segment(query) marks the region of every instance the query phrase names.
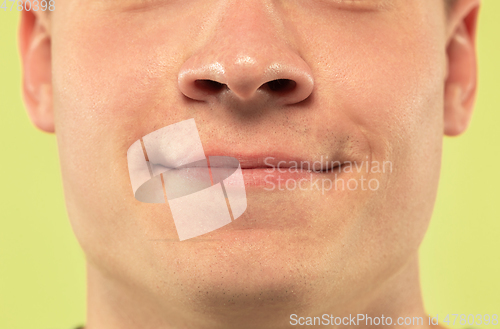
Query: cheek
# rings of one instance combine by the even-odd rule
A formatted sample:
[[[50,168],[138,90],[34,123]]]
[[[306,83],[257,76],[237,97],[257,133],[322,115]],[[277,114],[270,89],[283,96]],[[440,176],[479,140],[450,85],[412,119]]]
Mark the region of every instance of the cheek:
[[[172,114],[167,111],[159,111],[158,108],[167,108],[172,99],[177,81],[175,69],[179,65],[173,55],[180,52],[181,43],[171,39],[170,43],[178,46],[167,45],[164,35],[173,35],[167,28],[151,30],[143,19],[125,19],[118,15],[103,19],[95,13],[74,22],[63,21],[59,25],[66,24],[64,32],[59,33],[53,42],[54,60],[57,64],[54,68],[54,87],[57,133],[60,143],[62,155],[72,159],[68,168],[73,170],[75,175],[91,173],[89,171],[116,165],[114,158],[123,160],[129,145],[146,133],[149,128],[145,122],[154,121],[152,116],[168,116]]]
[[[116,243],[108,233],[120,231],[123,236],[134,231],[133,216],[136,205],[130,184],[126,156],[127,149],[136,140],[155,128],[150,126],[149,122],[160,122],[155,116],[162,116],[164,121],[174,114],[164,110],[172,100],[177,80],[174,68],[179,64],[172,58],[179,48],[169,47],[160,35],[168,35],[168,29],[149,31],[152,36],[145,39],[141,33],[148,32],[146,28],[141,30],[140,22],[120,19],[115,22],[96,18],[89,15],[85,20],[73,22],[58,22],[66,25],[65,30],[56,25],[61,31],[53,40],[54,59],[54,102],[57,137],[68,212],[76,234],[80,241],[87,245],[86,250],[92,250],[91,244],[97,240],[103,249]],[[148,214],[148,207],[141,212]],[[173,41],[180,47],[182,43]],[[100,233],[95,233],[97,227]]]
[[[383,253],[377,256],[371,255],[369,250],[382,250],[390,254],[405,254],[419,245],[427,227],[435,199],[439,176],[443,125],[443,91],[445,71],[445,39],[437,31],[444,31],[439,15],[430,13],[429,22],[407,21],[391,27],[364,22],[351,33],[343,31],[336,34],[320,32],[329,38],[315,37],[316,49],[322,49],[320,59],[325,59],[316,69],[316,79],[320,102],[336,107],[335,116],[340,112],[349,118],[354,128],[362,131],[374,162],[391,161],[393,171],[380,178],[380,190],[368,196],[364,203],[357,230],[363,233],[359,240],[368,241],[359,253],[366,253],[368,257],[382,257]],[[331,46],[319,48],[319,44]],[[325,110],[323,114],[328,117],[329,112]]]
[[[86,126],[107,126],[107,128],[121,128],[115,125],[129,125],[146,116],[159,100],[148,97],[156,91],[172,90],[177,79],[173,69],[177,63],[168,57],[177,50],[162,44],[161,40],[153,36],[146,38],[140,38],[140,23],[123,25],[123,20],[112,22],[97,20],[74,26],[74,31],[69,31],[58,39],[55,46],[57,57],[53,60],[57,61],[55,82],[60,102],[71,107],[63,109],[64,119],[74,120]],[[158,34],[169,33],[168,31],[153,31]]]

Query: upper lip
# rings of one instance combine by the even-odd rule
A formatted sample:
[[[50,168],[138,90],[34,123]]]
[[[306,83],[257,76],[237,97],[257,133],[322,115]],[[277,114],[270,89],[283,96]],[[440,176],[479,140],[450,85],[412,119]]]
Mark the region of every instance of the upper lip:
[[[211,151],[205,153],[207,157],[214,156],[227,156],[235,158],[238,160],[242,169],[257,169],[264,168],[262,169],[274,168],[278,169],[295,168],[298,170],[310,170],[318,172],[332,171],[331,170],[343,164],[341,161],[337,160],[330,156],[321,156],[318,158],[311,157],[310,159],[306,158],[296,157],[290,155],[269,153],[265,154],[227,154],[223,152]]]

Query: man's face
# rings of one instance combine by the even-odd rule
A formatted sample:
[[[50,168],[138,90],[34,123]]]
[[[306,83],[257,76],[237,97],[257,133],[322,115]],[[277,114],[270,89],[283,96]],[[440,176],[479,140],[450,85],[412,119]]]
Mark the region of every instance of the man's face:
[[[124,284],[141,289],[147,298],[177,301],[176,315],[194,302],[202,313],[265,305],[270,311],[277,307],[285,314],[307,310],[314,301],[325,309],[313,309],[317,314],[366,295],[406,265],[416,254],[432,212],[438,180],[443,129],[443,85],[446,78],[445,33],[445,8],[440,1],[365,0],[361,1],[320,0],[282,1],[153,0],[87,1],[67,0],[58,2],[51,18],[53,105],[68,212],[77,237],[92,265]],[[179,242],[168,204],[148,204],[134,200],[127,165],[127,149],[139,138],[162,127],[194,117],[206,154],[237,156],[242,162],[271,157],[284,160],[357,162],[363,168],[331,173],[312,173],[313,180],[320,179],[318,188],[309,182],[302,189],[282,181],[281,188],[248,183],[264,169],[244,169],[248,206],[246,212],[234,222],[208,234]],[[296,87],[275,92],[264,83],[277,78],[296,81]],[[322,178],[335,179],[335,175],[352,185],[322,191]],[[209,79],[228,85],[229,89],[208,88],[194,80]],[[378,171],[366,167],[366,163],[381,165]]]

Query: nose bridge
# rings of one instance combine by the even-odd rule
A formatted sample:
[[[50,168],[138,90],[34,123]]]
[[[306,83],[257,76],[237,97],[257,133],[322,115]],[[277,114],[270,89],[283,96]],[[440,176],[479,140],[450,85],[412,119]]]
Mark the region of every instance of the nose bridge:
[[[269,85],[273,88],[281,88],[280,101],[287,103],[300,101],[308,96],[312,89],[312,75],[309,67],[300,56],[287,41],[285,32],[281,19],[268,0],[237,0],[225,2],[224,7],[217,13],[218,17],[209,28],[211,35],[203,45],[184,63],[179,74],[179,87],[184,94],[191,98],[202,100],[217,91],[217,86],[226,85],[232,94],[243,100],[259,97],[257,91],[268,82],[280,80],[279,84]],[[199,81],[211,81],[210,88],[200,87]],[[288,86],[288,90],[282,86]]]
[[[242,71],[249,74],[253,72],[262,74],[272,63],[270,62],[279,60],[278,54],[283,52],[288,47],[282,37],[279,37],[281,28],[280,18],[275,15],[270,5],[266,5],[263,1],[244,1],[237,1],[227,6],[224,14],[224,18],[217,30],[212,41],[209,46],[213,47],[220,55],[220,60],[225,64],[228,75],[232,71]]]

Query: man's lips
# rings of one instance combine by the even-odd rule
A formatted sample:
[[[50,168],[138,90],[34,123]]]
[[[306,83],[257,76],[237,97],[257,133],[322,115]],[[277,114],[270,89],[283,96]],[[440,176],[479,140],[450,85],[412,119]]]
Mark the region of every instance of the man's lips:
[[[302,158],[298,158],[270,156],[252,156],[230,155],[222,153],[206,154],[206,157],[211,168],[237,168],[239,163],[242,170],[265,170],[269,172],[273,172],[276,171],[282,173],[286,171],[293,172],[325,173],[340,169],[343,164],[349,161],[344,161],[336,160],[328,161],[328,156],[325,157],[321,156],[319,160],[306,160]],[[208,163],[204,160],[198,161],[174,168],[167,168],[170,169],[174,169],[206,167]],[[219,158],[229,157],[238,160],[231,163],[228,167],[228,161],[210,161],[210,157]]]
[[[303,180],[308,180],[315,177],[333,174],[332,178],[341,174],[343,161],[337,160],[327,161],[332,158],[329,156],[320,156],[319,159],[311,160],[301,157],[294,157],[290,155],[282,154],[274,155],[262,154],[229,154],[221,150],[214,150],[205,153],[208,160],[209,166],[214,173],[218,168],[223,170],[227,166],[222,162],[210,161],[210,158],[215,161],[215,157],[230,157],[238,160],[246,187],[260,187],[277,184],[292,180],[296,181]],[[187,175],[194,177],[198,175],[189,168],[206,167],[207,162],[203,160],[195,162],[174,169],[179,173],[183,172]],[[231,179],[227,179],[225,184],[232,184]],[[236,171],[238,163],[236,161],[235,167],[230,168]]]
[[[342,164],[339,160],[327,161],[329,157],[325,156],[321,157],[317,160],[307,160],[304,158],[280,155],[271,155],[257,154],[259,155],[224,154],[224,156],[230,156],[235,158],[239,161],[246,187],[259,187],[282,184],[291,180],[297,181],[308,180],[319,175],[327,175],[333,173],[340,174]]]
[[[236,157],[241,165],[242,170],[257,169],[262,169],[271,172],[276,171],[282,173],[286,171],[291,172],[313,172],[317,173],[326,172],[330,172],[339,168],[343,164],[339,161],[325,161],[325,159],[317,160],[292,159],[288,158],[279,158],[274,156],[256,157],[241,157]]]
[[[289,163],[282,163],[275,166],[267,166],[247,164],[241,166],[241,170],[264,170],[268,172],[275,172],[275,171],[280,173],[291,172],[291,173],[296,172],[319,173],[326,173],[331,172],[338,169],[342,164],[337,164],[333,165],[329,164],[324,164],[322,169],[320,165],[318,165],[315,167],[312,166]]]

